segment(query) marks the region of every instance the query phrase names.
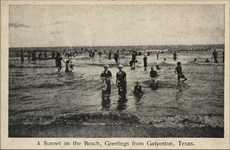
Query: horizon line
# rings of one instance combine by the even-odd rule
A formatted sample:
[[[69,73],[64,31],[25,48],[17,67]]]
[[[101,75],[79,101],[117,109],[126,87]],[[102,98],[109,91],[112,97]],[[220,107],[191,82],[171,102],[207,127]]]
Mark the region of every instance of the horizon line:
[[[68,45],[64,46],[36,46],[38,47],[32,46],[23,46],[25,47],[21,46],[11,47],[10,46],[7,48],[34,48],[49,47],[124,47],[139,46],[195,46],[193,45],[197,46],[201,46],[214,45],[225,45],[225,43],[215,43],[211,44],[167,44],[151,45],[91,45],[93,46],[87,45],[71,46],[66,46]]]

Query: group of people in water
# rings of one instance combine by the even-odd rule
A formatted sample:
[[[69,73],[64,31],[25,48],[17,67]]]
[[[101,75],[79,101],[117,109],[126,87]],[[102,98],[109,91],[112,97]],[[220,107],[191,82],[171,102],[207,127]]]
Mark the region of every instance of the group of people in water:
[[[62,62],[66,63],[65,64],[65,72],[67,73],[68,72],[72,72],[74,67],[73,63],[69,56],[68,55],[67,59],[63,59],[60,53],[57,53],[55,60],[55,63],[58,70],[58,72],[60,72],[62,68]]]
[[[126,99],[127,88],[126,73],[126,72],[121,69],[123,69],[123,65],[119,64],[118,67],[118,71],[116,75],[116,84],[118,88],[118,93],[121,99]],[[104,84],[104,86],[102,90],[103,95],[109,95],[111,92],[111,82],[112,74],[109,70],[109,66],[107,65],[104,66],[104,70],[101,74],[101,78]],[[155,68],[153,67],[151,67],[151,69],[149,73],[150,79],[151,77],[151,82],[150,87],[154,90],[156,90],[158,88],[158,84],[157,79],[159,75],[157,71],[153,69]],[[177,74],[178,78],[178,83],[186,81],[187,79],[183,73],[181,63],[182,62],[178,62],[176,67],[175,68],[175,73]],[[136,85],[134,88],[134,95],[138,97],[140,97],[143,95],[143,91],[140,89],[142,89],[138,81],[137,80]]]
[[[127,101],[126,95],[127,93],[127,84],[126,73],[127,72],[123,71],[123,66],[119,61],[120,54],[119,51],[115,51],[117,52],[114,52],[113,57],[118,69],[118,71],[116,74],[116,85],[118,90],[119,100],[122,101]],[[104,71],[102,72],[100,76],[103,83],[102,94],[102,103],[106,103],[109,101],[112,87],[111,84],[112,74],[110,70],[109,69],[109,65],[105,65],[104,67]],[[66,63],[65,64],[65,72],[72,72],[73,70],[73,65],[72,61],[69,57],[63,58],[60,53],[57,53],[55,59],[57,69],[58,67],[58,71],[59,73],[62,69],[62,62]],[[159,64],[153,67],[151,67],[149,74],[150,80],[151,78],[150,84],[150,88],[153,90],[157,90],[159,86],[159,83],[157,79],[159,76],[157,70],[160,70]],[[187,80],[187,79],[182,70],[181,62],[177,62],[177,64],[175,68],[175,73],[177,74],[177,78],[178,84]],[[137,81],[134,86],[133,93],[135,97],[140,98],[144,95],[143,89],[140,83]],[[129,63],[131,70],[135,70],[136,65],[137,61],[137,57],[138,53],[134,50],[131,54],[131,59]],[[147,71],[148,65],[148,57],[146,56],[151,55],[147,53],[143,55],[143,65],[144,71]],[[172,55],[173,61],[177,61],[177,53],[173,51]],[[213,53],[214,61],[214,63],[217,63],[217,53],[215,50]],[[94,57],[95,53],[95,51],[90,51],[89,53],[89,57]],[[111,59],[112,54],[111,51],[108,54],[108,59]],[[159,53],[157,53],[157,59],[159,59]],[[99,57],[101,57],[101,53]],[[166,59],[163,60],[166,61]]]
[[[113,58],[118,69],[118,71],[116,74],[116,85],[118,90],[119,100],[123,102],[127,101],[126,95],[127,93],[127,82],[126,73],[123,69],[123,65],[120,62],[120,51],[118,50],[114,52],[113,53]],[[109,69],[109,65],[105,65],[104,67],[104,71],[102,72],[100,76],[103,83],[102,94],[102,103],[108,103],[109,100],[110,102],[110,96],[112,87],[111,84],[112,74],[110,70]],[[63,67],[62,64],[64,63],[65,72],[72,72],[74,68],[74,66],[71,58],[72,54],[64,53],[64,58],[61,53],[57,52],[52,52],[52,59],[55,59],[55,62],[57,69],[58,72],[61,72]],[[150,88],[153,90],[157,90],[159,86],[159,84],[158,79],[159,75],[157,70],[160,70],[160,66],[158,64],[155,66],[151,66],[151,68],[149,72],[150,82]],[[175,69],[175,73],[177,74],[177,78],[178,84],[187,80],[187,79],[182,70],[181,62],[177,62]],[[134,96],[138,98],[141,98],[144,94],[143,88],[141,84],[137,81],[136,82],[133,91]],[[137,61],[137,56],[141,54],[134,50],[134,51],[131,52],[131,58],[129,62],[129,63],[131,70],[135,70]],[[31,59],[33,60],[44,58],[47,58],[47,55],[45,51],[44,54],[40,52],[39,57],[37,58],[35,52],[28,52],[27,56],[29,61]],[[148,67],[148,57],[151,53],[147,53],[143,55],[143,65],[144,71],[147,71]],[[96,53],[98,54],[99,58],[103,55],[101,51],[92,50],[88,50],[89,54],[89,58],[94,58]],[[218,53],[215,49],[212,53],[214,63],[218,63]],[[172,54],[172,60],[177,61],[177,53],[175,50]],[[112,53],[110,50],[107,54],[109,60],[112,59]],[[24,55],[25,54],[21,53],[21,60],[23,63],[24,59]],[[160,56],[160,52],[157,52],[156,55],[157,60],[158,60]],[[166,62],[166,58],[163,58],[164,62]],[[197,61],[196,57],[193,62]],[[223,61],[224,59],[224,52],[223,54]],[[208,61],[210,60],[205,60]]]
[[[116,86],[118,90],[119,101],[122,102],[126,102],[127,100],[126,96],[127,92],[127,80],[126,76],[127,76],[125,71],[123,71],[123,65],[121,64],[117,64],[118,71],[116,74]],[[112,74],[110,70],[109,69],[109,65],[104,65],[104,71],[102,72],[100,76],[103,83],[102,94],[102,105],[108,104],[110,100],[111,88],[112,88],[111,84]],[[156,65],[156,69],[152,66],[149,73],[149,76],[151,80],[150,83],[150,87],[152,90],[156,90],[158,89],[158,85],[159,83],[157,79],[159,76],[158,72],[156,71],[160,69],[159,65]],[[177,64],[175,68],[175,72],[177,75],[178,84],[187,80],[182,70],[181,62],[177,62]],[[143,87],[141,85],[137,80],[136,82],[133,91],[134,96],[139,99],[144,95]],[[133,51],[132,56],[130,62],[131,71],[133,69],[135,69],[135,63],[137,62],[136,57],[136,53],[134,52]],[[143,60],[144,67],[144,71],[147,71],[147,55],[144,55]],[[176,57],[175,60],[176,62]]]

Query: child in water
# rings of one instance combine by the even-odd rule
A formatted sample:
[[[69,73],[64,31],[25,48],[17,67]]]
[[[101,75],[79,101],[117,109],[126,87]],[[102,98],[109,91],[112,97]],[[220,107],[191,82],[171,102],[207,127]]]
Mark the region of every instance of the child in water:
[[[65,71],[66,73],[71,72],[73,71],[73,67],[74,67],[72,62],[71,59],[67,59],[65,62]]]
[[[154,91],[155,90],[158,88],[158,84],[156,80],[158,76],[157,70],[156,72],[152,66],[150,72],[151,83],[151,87]]]
[[[101,76],[100,74],[101,80],[102,80],[104,85],[102,90],[104,94],[105,93],[109,95],[111,94],[111,82],[112,74],[110,70],[109,71],[109,66],[108,65],[104,65],[104,70],[101,74]]]
[[[138,84],[140,83],[137,81],[135,86],[134,89],[134,93],[133,91],[134,95],[135,96],[139,98],[141,98],[143,96],[144,92],[142,90],[142,86]]]

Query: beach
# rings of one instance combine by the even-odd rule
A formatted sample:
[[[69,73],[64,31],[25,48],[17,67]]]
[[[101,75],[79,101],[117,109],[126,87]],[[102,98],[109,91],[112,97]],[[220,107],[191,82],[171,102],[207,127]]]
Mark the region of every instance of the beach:
[[[55,66],[55,60],[43,60],[30,63],[26,61],[21,65],[19,58],[11,58],[9,61],[9,137],[224,137],[224,67],[223,63],[214,64],[213,62],[205,63],[205,58],[212,60],[210,53],[193,51],[188,53],[178,53],[178,59],[174,62],[170,53],[160,54],[158,61],[155,54],[148,56],[148,70],[144,72],[143,63],[143,55],[137,57],[138,62],[135,70],[131,70],[129,66],[129,61],[131,57],[127,55],[122,55],[119,62],[124,65],[124,70],[127,75],[127,103],[118,103],[118,90],[115,84],[117,68],[113,59],[109,60],[105,54],[100,59],[97,55],[94,59],[89,59],[87,55],[83,55],[72,58],[74,69],[72,73],[65,73],[64,69],[59,74]],[[109,108],[103,108],[101,104],[101,96],[102,82],[100,78],[104,64],[109,64],[109,69],[112,73],[112,83],[111,102]],[[161,68],[158,72],[159,89],[155,90],[151,90],[150,85],[149,71],[151,66],[155,66],[157,63]],[[177,84],[177,76],[175,73],[175,68],[178,60],[182,63],[183,71],[188,80],[179,86]],[[143,86],[144,96],[140,99],[133,97],[133,90],[136,80]],[[194,58],[198,58],[197,62],[193,62]],[[166,57],[166,61],[162,60]]]

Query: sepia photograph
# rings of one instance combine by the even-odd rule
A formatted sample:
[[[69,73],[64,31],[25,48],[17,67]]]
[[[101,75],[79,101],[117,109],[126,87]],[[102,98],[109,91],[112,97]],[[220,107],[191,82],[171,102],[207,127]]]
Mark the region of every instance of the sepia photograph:
[[[224,138],[225,120],[224,110],[225,48],[225,5],[219,4],[184,4],[130,5],[126,4],[92,5],[81,4],[75,5],[64,5],[36,4],[18,5],[9,5],[8,42],[8,138],[64,138],[68,137],[89,138],[123,138],[127,137],[150,138]]]

